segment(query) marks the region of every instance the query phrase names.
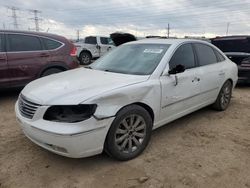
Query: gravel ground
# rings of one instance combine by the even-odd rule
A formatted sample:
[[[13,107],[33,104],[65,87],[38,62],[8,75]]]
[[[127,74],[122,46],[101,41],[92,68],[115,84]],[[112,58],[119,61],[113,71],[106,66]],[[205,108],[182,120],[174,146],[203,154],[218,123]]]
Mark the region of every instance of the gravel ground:
[[[222,187],[233,188],[250,188],[250,86],[242,86],[235,89],[230,107],[224,112],[217,112],[207,108],[198,111],[154,131],[150,143],[144,153],[134,160],[123,162],[114,161],[105,154],[83,159],[72,159],[63,157],[49,152],[30,142],[23,134],[15,119],[14,110],[14,104],[18,95],[18,91],[1,91],[0,96],[0,126],[1,130],[0,135],[0,187],[23,187],[27,188],[50,187],[62,187],[69,188],[77,187],[86,188],[90,187],[94,188],[115,187],[150,187],[155,188],[162,187],[166,188],[193,187],[201,187],[218,188]]]

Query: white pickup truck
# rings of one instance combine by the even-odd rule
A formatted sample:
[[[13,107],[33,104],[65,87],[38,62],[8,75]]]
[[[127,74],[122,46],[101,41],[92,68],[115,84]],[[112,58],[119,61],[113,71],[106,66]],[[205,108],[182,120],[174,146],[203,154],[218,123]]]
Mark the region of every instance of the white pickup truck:
[[[100,57],[115,47],[113,42],[111,38],[102,36],[88,36],[78,42],[74,43],[77,49],[77,56],[80,62],[80,64],[85,65],[86,65],[90,64],[92,59],[95,59]]]

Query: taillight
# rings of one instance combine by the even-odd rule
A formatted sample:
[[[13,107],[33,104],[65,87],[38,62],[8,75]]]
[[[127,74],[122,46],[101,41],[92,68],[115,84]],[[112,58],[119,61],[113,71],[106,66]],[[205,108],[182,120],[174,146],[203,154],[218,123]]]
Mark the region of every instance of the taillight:
[[[76,56],[77,54],[77,49],[73,44],[73,48],[71,50],[70,55],[72,56]]]

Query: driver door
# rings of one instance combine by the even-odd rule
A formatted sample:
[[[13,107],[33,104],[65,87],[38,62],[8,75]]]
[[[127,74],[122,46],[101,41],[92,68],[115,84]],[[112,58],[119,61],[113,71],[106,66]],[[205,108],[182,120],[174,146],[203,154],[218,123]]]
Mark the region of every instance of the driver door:
[[[166,123],[185,115],[192,111],[200,102],[197,98],[200,92],[200,73],[198,68],[196,68],[196,61],[193,49],[192,44],[188,43],[184,44],[177,48],[169,63],[169,70],[170,70],[180,64],[185,66],[185,71],[181,73],[173,74],[166,76],[161,76],[160,81],[162,90],[161,111],[160,118],[162,121],[162,123]]]

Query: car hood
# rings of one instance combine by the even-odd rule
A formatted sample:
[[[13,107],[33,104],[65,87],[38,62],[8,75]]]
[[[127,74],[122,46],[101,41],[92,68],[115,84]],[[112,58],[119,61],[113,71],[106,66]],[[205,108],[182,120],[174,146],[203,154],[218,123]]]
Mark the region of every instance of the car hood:
[[[78,104],[82,103],[86,100],[106,92],[123,87],[145,81],[150,77],[148,76],[128,75],[124,74],[114,73],[82,68],[77,69],[68,71],[52,75],[38,79],[30,83],[23,89],[22,94],[28,99],[36,103],[43,105],[57,105]]]

